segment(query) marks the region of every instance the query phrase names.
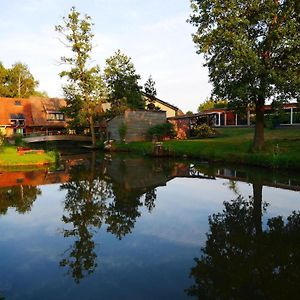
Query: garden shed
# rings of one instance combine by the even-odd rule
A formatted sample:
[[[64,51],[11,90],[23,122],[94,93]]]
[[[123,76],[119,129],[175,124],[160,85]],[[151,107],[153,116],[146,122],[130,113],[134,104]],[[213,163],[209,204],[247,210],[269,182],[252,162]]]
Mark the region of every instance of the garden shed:
[[[108,138],[113,140],[120,141],[123,139],[122,134],[126,142],[137,141],[142,141],[147,140],[147,132],[150,127],[167,122],[166,113],[165,111],[139,110],[126,110],[123,114],[115,117],[108,121],[107,126],[107,130]]]

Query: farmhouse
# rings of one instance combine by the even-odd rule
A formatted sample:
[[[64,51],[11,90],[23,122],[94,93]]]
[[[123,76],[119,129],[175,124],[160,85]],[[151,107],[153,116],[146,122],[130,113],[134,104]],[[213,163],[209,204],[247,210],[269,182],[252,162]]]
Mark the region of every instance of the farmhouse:
[[[67,124],[64,115],[60,110],[66,105],[64,99],[50,98],[51,99],[43,98],[33,97],[28,99],[18,98],[0,98],[0,131],[8,136],[15,134],[27,134],[37,132],[45,131],[62,130],[66,128]]]

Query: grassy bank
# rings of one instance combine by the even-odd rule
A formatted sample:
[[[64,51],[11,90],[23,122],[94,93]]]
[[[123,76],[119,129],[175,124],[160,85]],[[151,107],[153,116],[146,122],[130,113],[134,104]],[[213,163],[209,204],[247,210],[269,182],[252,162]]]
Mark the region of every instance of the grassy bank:
[[[231,163],[237,163],[276,168],[300,169],[300,129],[292,128],[286,128],[271,130],[265,129],[265,146],[262,152],[256,153],[251,152],[251,148],[253,136],[253,128],[225,128],[218,130],[219,135],[214,138],[192,140],[174,141],[164,142],[164,148],[169,149],[174,156],[180,157],[185,156],[200,159],[214,161],[223,161]],[[146,154],[151,153],[153,146],[151,142],[134,142],[126,144],[119,144],[115,147],[117,151],[125,151],[134,152],[142,154]]]
[[[31,152],[33,153],[28,153],[21,155],[17,152],[17,150],[15,146],[2,146],[0,150],[0,166],[6,167],[7,166],[24,166],[39,165],[50,164],[55,163],[56,160],[54,152],[37,153]]]

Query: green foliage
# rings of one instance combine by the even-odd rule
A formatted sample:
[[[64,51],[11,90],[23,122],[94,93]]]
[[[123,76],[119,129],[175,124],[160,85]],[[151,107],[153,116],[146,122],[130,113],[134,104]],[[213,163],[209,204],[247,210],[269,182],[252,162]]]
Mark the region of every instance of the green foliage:
[[[263,117],[262,108],[266,100],[271,98],[275,101],[295,99],[300,99],[300,79],[299,75],[300,69],[300,1],[292,0],[268,1],[254,0],[250,1],[246,0],[191,0],[192,14],[189,20],[196,28],[193,39],[198,49],[198,53],[204,54],[209,72],[210,79],[213,84],[213,96],[244,104],[252,103],[256,108],[256,114],[260,115],[256,117],[255,146],[259,148],[263,145]]]
[[[191,111],[188,111],[187,110],[186,115],[192,115],[195,114]]]
[[[198,112],[202,112],[206,110],[209,110],[215,108],[227,108],[228,106],[228,101],[226,100],[206,100],[206,101],[200,104],[198,108]]]
[[[174,127],[172,123],[166,122],[168,123],[159,124],[152,127],[148,129],[147,133],[150,138],[154,137],[154,136],[158,138],[159,140],[165,137],[173,137],[175,136]]]
[[[14,135],[14,142],[15,146],[22,146],[23,144],[23,136],[21,134],[18,134]]]
[[[118,128],[120,138],[122,142],[126,140],[125,139],[127,131],[127,125],[123,123],[122,123],[119,128],[119,130]]]
[[[157,93],[155,86],[155,81],[153,80],[151,74],[148,79],[144,85],[144,90],[147,95],[151,97],[151,96],[154,97],[158,94]]]
[[[45,98],[49,98],[49,96],[47,92],[45,91],[34,91],[33,95],[31,96]]]
[[[8,70],[4,67],[2,63],[0,61],[0,96],[2,96],[6,97],[8,94],[7,84],[8,80]]]
[[[210,125],[204,124],[202,124],[195,127],[194,132],[195,137],[199,138],[203,138],[212,137],[216,135],[217,133],[217,131],[209,126]]]
[[[155,85],[155,81],[153,80],[151,74],[148,79],[144,85],[144,89],[146,96],[146,108],[150,110],[160,110],[160,108],[156,106],[155,105],[155,98],[157,93],[156,90]]]
[[[5,68],[1,62],[0,65],[0,96],[16,98],[17,97],[22,98],[26,98],[35,94],[36,93],[35,89],[38,85],[38,81],[35,80],[33,76],[30,72],[28,66],[20,62],[13,65],[9,70]]]
[[[5,135],[0,129],[0,150],[3,145],[5,140]]]
[[[68,57],[65,56],[61,57],[61,62],[71,67],[60,73],[60,77],[66,77],[68,82],[63,88],[67,105],[65,113],[73,119],[72,127],[83,127],[89,124],[92,136],[93,145],[95,145],[94,120],[97,110],[101,110],[101,104],[105,98],[105,86],[101,76],[99,66],[91,66],[91,62],[92,40],[93,38],[91,17],[86,15],[82,16],[76,11],[75,7],[72,7],[68,16],[63,18],[63,24],[55,26],[55,30],[61,34],[66,40],[67,45],[72,49],[72,56]]]
[[[122,113],[126,108],[135,109],[144,109],[145,104],[142,96],[141,87],[137,84],[140,77],[136,72],[135,68],[130,58],[118,50],[115,54],[106,60],[106,66],[104,71],[105,75],[105,80],[107,84],[108,90],[108,99],[112,106],[111,109],[114,115]]]

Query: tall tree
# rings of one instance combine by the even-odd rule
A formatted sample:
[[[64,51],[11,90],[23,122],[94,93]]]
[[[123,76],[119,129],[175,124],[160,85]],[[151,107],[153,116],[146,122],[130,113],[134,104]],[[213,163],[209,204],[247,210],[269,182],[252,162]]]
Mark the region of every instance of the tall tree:
[[[106,60],[105,77],[108,88],[109,100],[112,106],[112,113],[117,114],[122,113],[126,108],[137,109],[143,109],[145,105],[142,95],[141,87],[139,86],[138,81],[140,77],[136,72],[134,65],[131,60],[131,58],[122,53],[119,49],[115,54]]]
[[[0,96],[6,96],[8,92],[7,89],[7,79],[8,71],[3,65],[1,61],[0,64]]]
[[[144,89],[145,93],[151,97],[151,96],[154,97],[157,95],[156,87],[155,86],[155,82],[152,77],[151,74],[148,79],[144,85]]]
[[[9,97],[13,97],[26,98],[35,94],[36,93],[35,89],[38,85],[38,81],[35,80],[29,69],[27,65],[20,62],[14,64],[11,68],[7,69],[0,62],[0,96]]]
[[[8,78],[8,87],[10,94],[11,92],[11,97],[15,97],[26,98],[34,94],[36,88],[39,82],[35,80],[33,76],[30,72],[28,66],[22,63],[18,62],[19,63],[15,63],[9,71]]]
[[[209,71],[210,80],[213,84],[213,94],[222,98],[241,103],[246,107],[251,104],[255,107],[256,123],[253,145],[255,150],[260,150],[264,143],[264,105],[266,100],[270,99],[274,101],[296,99],[300,99],[300,2],[296,0],[239,0],[191,0],[192,13],[189,22],[198,28],[193,37],[194,41],[198,48],[198,53],[204,54]]]
[[[146,105],[148,109],[153,110],[157,109],[156,108],[155,104],[155,98],[157,93],[155,85],[155,81],[153,80],[151,74],[148,79],[145,83],[144,86],[144,90],[146,94],[147,98],[147,100],[148,104]]]
[[[94,124],[95,114],[103,112],[101,104],[104,100],[105,96],[105,87],[100,72],[99,65],[91,66],[92,39],[93,38],[91,17],[86,15],[83,16],[72,7],[68,16],[63,18],[63,24],[55,27],[56,31],[62,34],[66,40],[67,46],[72,50],[72,57],[61,56],[61,63],[69,65],[70,69],[60,72],[60,77],[66,77],[68,82],[63,88],[67,104],[66,114],[72,117],[82,125],[88,124],[91,132],[93,146],[96,142]]]

